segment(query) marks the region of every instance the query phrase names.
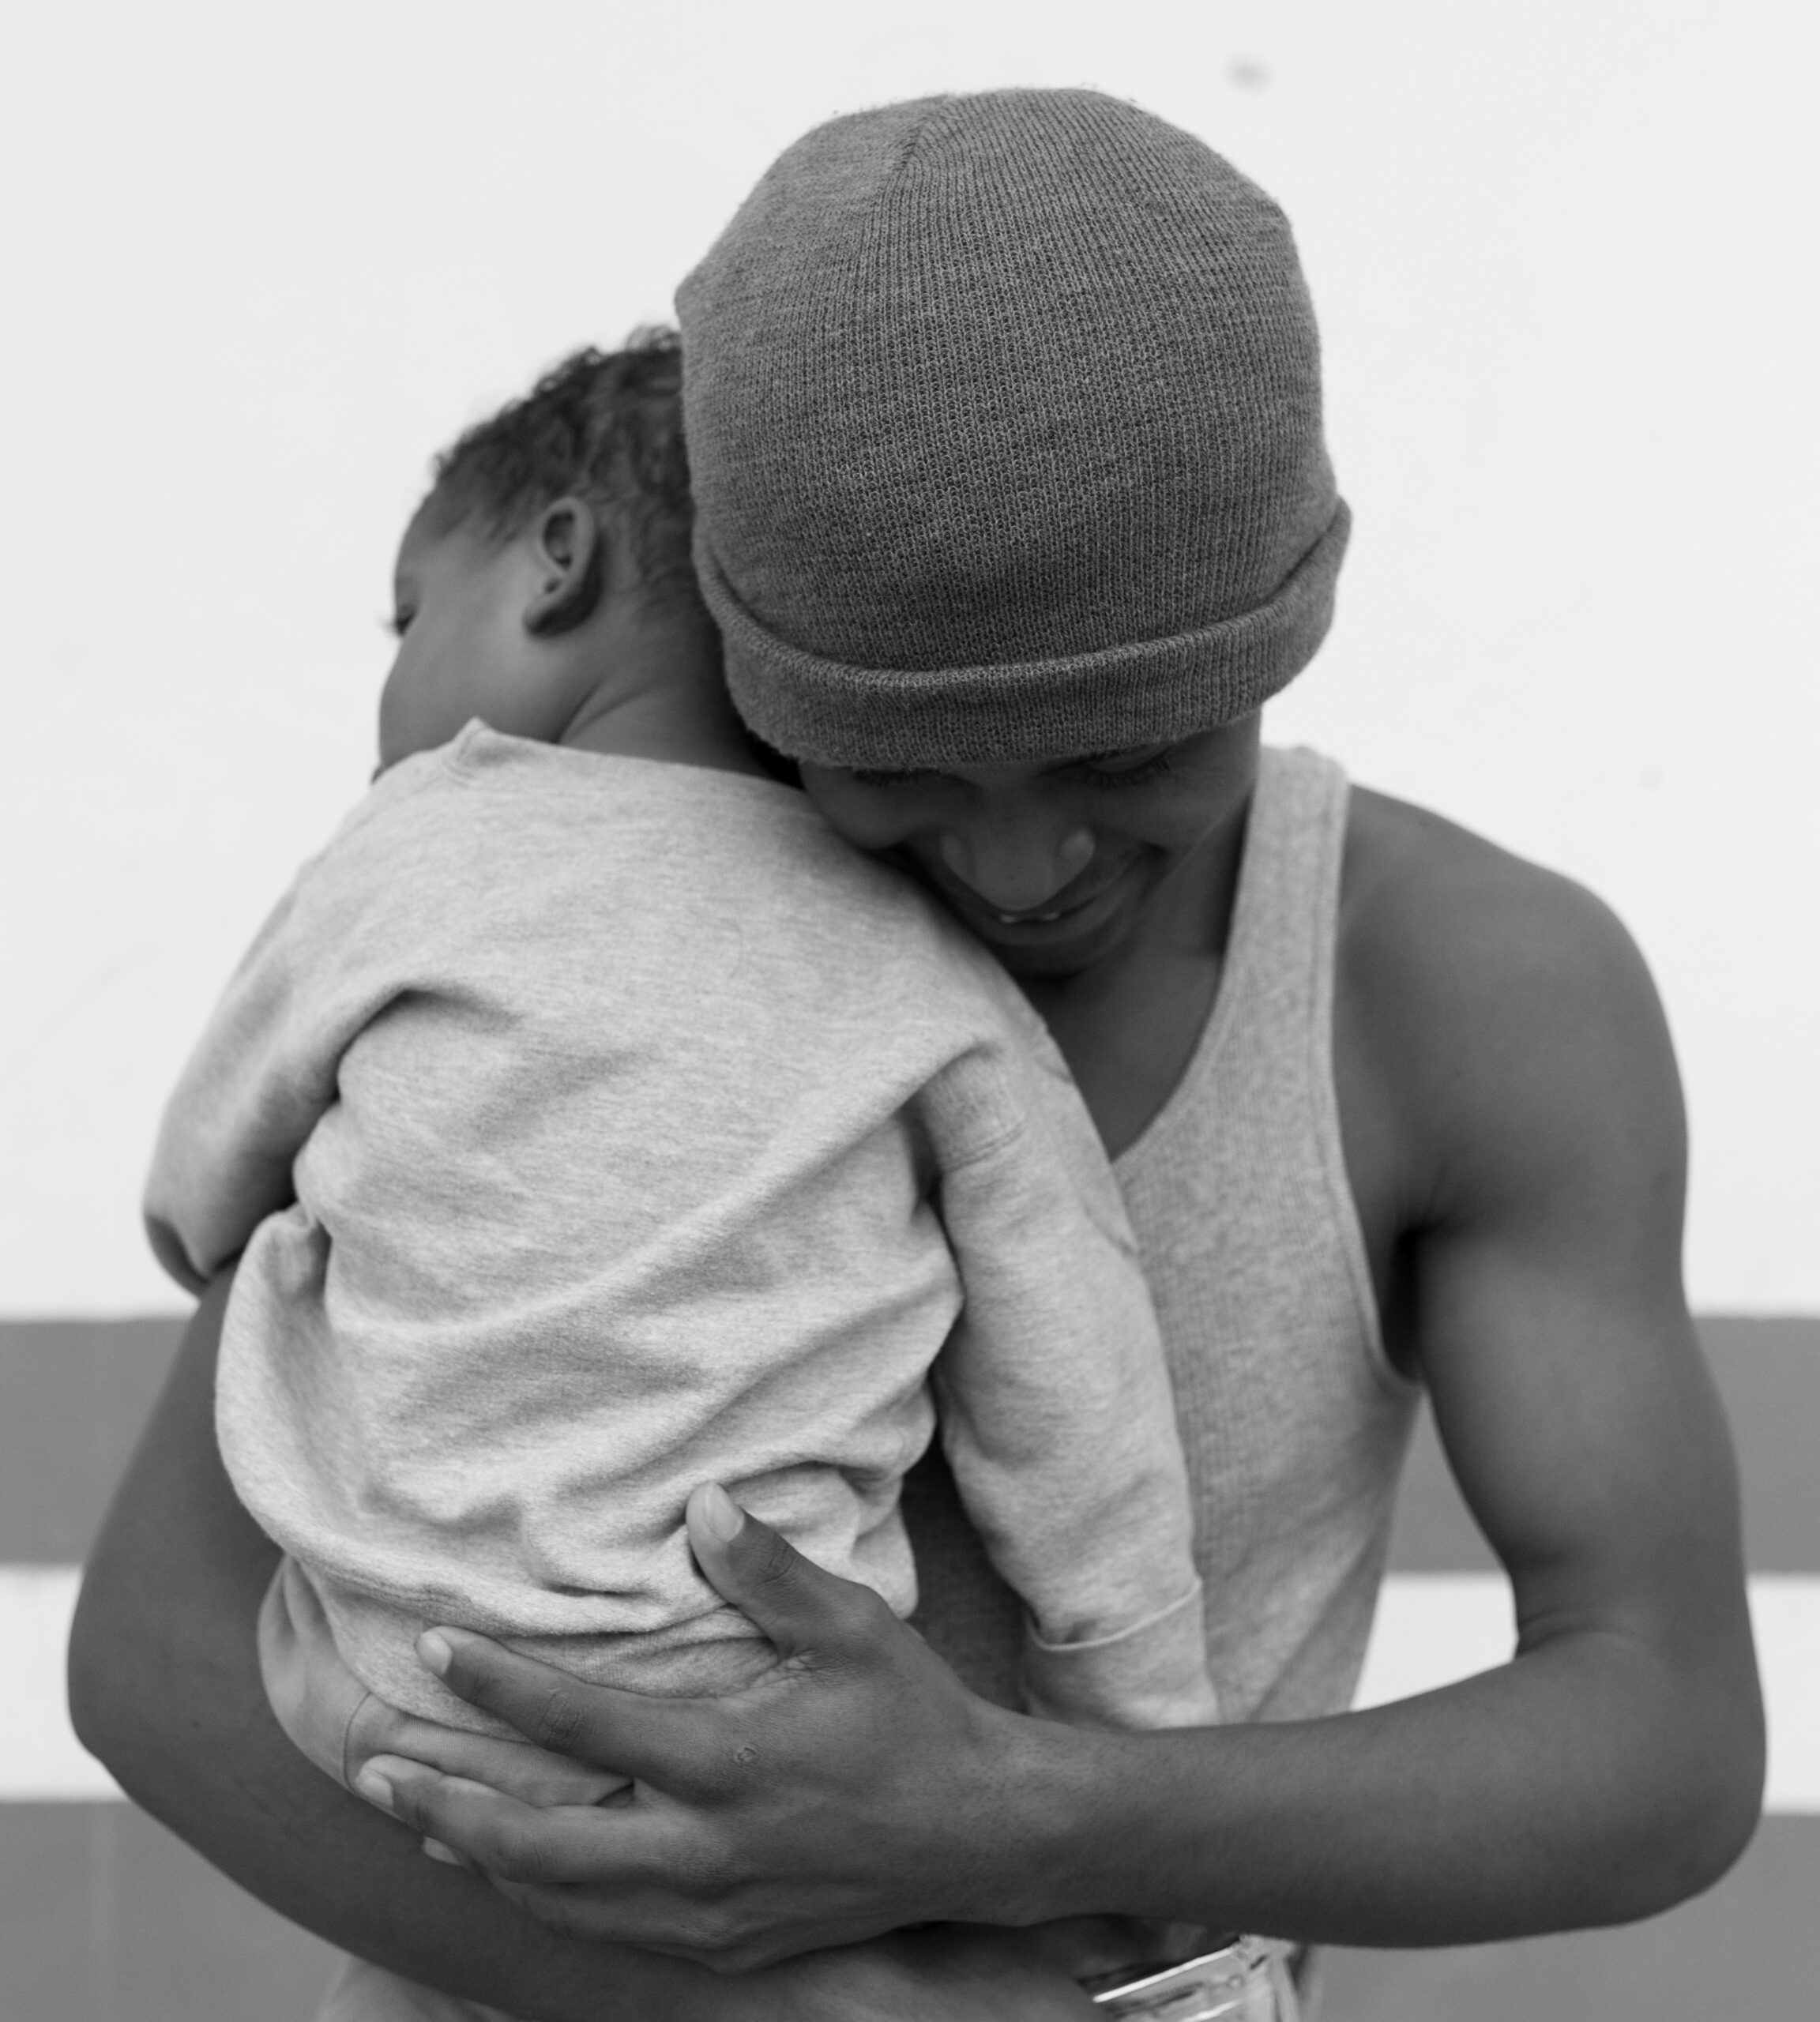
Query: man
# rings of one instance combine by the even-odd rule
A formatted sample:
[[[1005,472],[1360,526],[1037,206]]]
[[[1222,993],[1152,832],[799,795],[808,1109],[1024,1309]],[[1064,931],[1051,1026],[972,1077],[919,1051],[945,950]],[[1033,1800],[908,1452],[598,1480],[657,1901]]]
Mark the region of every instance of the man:
[[[912,868],[1012,969],[1052,1028],[1119,1166],[1168,1341],[1214,1624],[1209,1661],[1235,1724],[1171,1735],[1108,1738],[1029,1723],[991,1704],[1006,1626],[937,1486],[918,1539],[930,1637],[980,1690],[969,1693],[919,1640],[713,1497],[698,1497],[691,1535],[704,1569],[784,1652],[774,1677],[728,1701],[662,1703],[577,1687],[472,1637],[429,1639],[423,1653],[454,1688],[539,1740],[638,1778],[630,1807],[547,1811],[412,1765],[413,1736],[368,1767],[399,1815],[486,1868],[565,1939],[541,1943],[469,1876],[443,1876],[284,1775],[240,1676],[262,1548],[218,1483],[204,1408],[212,1332],[198,1325],[97,1558],[74,1653],[77,1719],[130,1791],[288,1911],[412,1976],[529,2015],[1088,2013],[1074,1979],[1104,1936],[1056,1920],[1102,1911],[1363,1944],[1454,1943],[1648,1914],[1710,1882],[1739,1850],[1756,1816],[1762,1753],[1728,1450],[1679,1285],[1683,1137],[1671,1056],[1649,983],[1621,929],[1585,894],[1424,814],[1346,787],[1325,761],[1258,752],[1258,708],[1307,660],[1325,631],[1347,527],[1322,445],[1314,333],[1285,224],[1269,201],[1190,137],[1095,93],[1009,93],[883,108],[811,133],[769,173],[681,296],[701,585],[724,633],[733,696],[843,833]],[[1511,1664],[1408,1704],[1348,1716],[1417,1381],[1427,1387],[1455,1474],[1516,1588],[1521,1644]],[[285,1857],[290,1818],[343,1850],[340,1887]],[[191,1739],[179,1701],[211,1704],[209,1739]],[[757,1971],[716,1983],[690,1961]],[[122,1682],[177,1667],[163,1692]]]

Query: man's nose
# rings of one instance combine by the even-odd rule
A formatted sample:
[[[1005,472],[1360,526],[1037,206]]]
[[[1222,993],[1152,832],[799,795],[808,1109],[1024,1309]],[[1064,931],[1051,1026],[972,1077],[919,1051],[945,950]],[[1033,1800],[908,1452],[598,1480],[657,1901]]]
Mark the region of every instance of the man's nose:
[[[1035,911],[1056,896],[1085,870],[1094,854],[1094,839],[1085,825],[1059,824],[1033,814],[995,819],[984,817],[943,831],[939,846],[946,868],[989,905],[1006,912]]]

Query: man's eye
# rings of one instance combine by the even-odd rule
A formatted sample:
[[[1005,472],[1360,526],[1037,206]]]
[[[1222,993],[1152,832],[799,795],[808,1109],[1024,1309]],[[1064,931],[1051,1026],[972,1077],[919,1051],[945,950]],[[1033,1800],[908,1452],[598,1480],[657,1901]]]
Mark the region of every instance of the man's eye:
[[[1100,788],[1116,789],[1134,787],[1154,780],[1171,769],[1173,754],[1167,749],[1138,761],[1116,766],[1103,759],[1084,761],[1083,776],[1088,783]]]
[[[855,784],[870,788],[886,788],[935,777],[932,769],[886,770],[854,768],[848,769],[848,777]]]
[[[414,610],[400,609],[396,611],[386,622],[386,629],[396,637],[402,639],[416,615]]]

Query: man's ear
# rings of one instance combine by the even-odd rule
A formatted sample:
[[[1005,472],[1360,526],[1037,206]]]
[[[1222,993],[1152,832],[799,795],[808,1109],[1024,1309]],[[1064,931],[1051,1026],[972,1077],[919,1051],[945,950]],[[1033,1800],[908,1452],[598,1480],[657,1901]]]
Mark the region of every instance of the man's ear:
[[[530,531],[541,579],[539,589],[525,607],[522,620],[526,631],[539,637],[560,634],[587,621],[598,607],[605,581],[606,543],[592,507],[584,500],[571,496],[558,499],[543,509]]]

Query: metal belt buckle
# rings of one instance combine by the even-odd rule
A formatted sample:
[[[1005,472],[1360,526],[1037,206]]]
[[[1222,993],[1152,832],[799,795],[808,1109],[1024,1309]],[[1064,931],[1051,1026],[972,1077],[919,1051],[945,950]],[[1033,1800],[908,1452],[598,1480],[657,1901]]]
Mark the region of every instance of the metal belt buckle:
[[[1161,1970],[1150,1971],[1092,1993],[1092,2000],[1119,2022],[1299,2022],[1299,2009],[1287,1962],[1287,1948],[1267,1939],[1240,1936],[1219,1949]]]

